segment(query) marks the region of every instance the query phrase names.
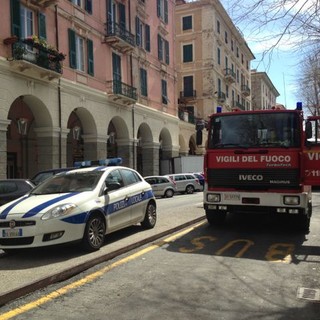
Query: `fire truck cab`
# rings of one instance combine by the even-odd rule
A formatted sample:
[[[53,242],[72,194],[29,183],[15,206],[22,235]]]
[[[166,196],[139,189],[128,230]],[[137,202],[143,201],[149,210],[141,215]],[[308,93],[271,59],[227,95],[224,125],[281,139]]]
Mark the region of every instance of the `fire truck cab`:
[[[243,212],[262,213],[267,213],[296,216],[300,227],[305,231],[309,230],[310,219],[312,214],[312,186],[320,185],[320,152],[319,117],[310,117],[304,120],[300,102],[295,110],[278,109],[253,111],[236,111],[224,113],[218,112],[210,116],[208,131],[208,138],[204,163],[204,170],[206,179],[204,191],[204,207],[209,224],[221,224],[225,220],[227,213],[232,212],[239,213]]]

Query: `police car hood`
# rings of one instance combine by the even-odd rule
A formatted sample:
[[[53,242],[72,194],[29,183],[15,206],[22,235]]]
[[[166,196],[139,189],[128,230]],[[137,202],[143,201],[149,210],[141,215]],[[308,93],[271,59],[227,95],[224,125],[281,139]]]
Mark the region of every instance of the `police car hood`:
[[[55,207],[62,204],[71,203],[75,203],[79,204],[89,200],[89,198],[92,198],[92,192],[84,192],[78,193],[73,192],[73,193],[46,194],[44,195],[33,195],[35,194],[26,195],[16,200],[10,202],[0,207],[0,219],[4,219],[12,215],[21,214],[25,218],[34,216],[40,213],[42,214]]]

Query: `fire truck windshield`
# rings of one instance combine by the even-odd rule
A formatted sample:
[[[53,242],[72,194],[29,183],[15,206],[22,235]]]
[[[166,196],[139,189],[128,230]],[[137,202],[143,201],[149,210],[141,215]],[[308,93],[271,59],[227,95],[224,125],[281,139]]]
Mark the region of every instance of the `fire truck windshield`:
[[[220,115],[216,114],[211,118],[210,123],[208,139],[208,149],[235,148],[248,148],[271,147],[279,148],[280,147],[286,148],[299,147],[300,145],[301,129],[299,125],[299,115],[296,113],[282,112],[284,113],[277,112],[273,113],[233,113]]]

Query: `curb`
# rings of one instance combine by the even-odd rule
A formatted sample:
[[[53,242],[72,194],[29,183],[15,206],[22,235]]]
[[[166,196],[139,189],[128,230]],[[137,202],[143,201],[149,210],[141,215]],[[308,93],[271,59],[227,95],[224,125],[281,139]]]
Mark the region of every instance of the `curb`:
[[[23,287],[4,293],[0,295],[0,307],[14,300],[31,293],[37,290],[42,289],[52,284],[59,282],[64,281],[96,265],[114,258],[146,244],[159,239],[169,234],[174,233],[191,225],[199,222],[205,220],[205,216],[203,216],[185,223],[176,227],[167,230],[122,248],[80,264],[76,266],[71,267],[52,275],[43,278],[27,285]]]

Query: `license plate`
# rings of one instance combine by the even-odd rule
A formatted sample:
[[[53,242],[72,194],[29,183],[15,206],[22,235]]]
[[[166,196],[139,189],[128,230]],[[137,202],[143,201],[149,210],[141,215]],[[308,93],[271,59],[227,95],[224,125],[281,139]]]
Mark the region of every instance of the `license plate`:
[[[240,201],[240,194],[224,194],[224,200],[233,201]]]
[[[9,229],[7,230],[2,230],[2,237],[4,238],[21,237],[22,235],[22,229]]]

